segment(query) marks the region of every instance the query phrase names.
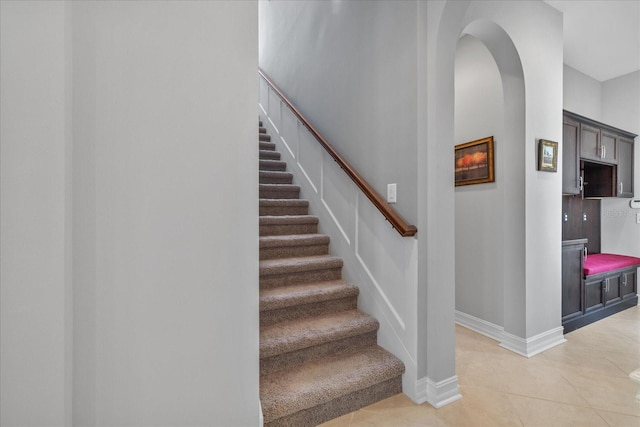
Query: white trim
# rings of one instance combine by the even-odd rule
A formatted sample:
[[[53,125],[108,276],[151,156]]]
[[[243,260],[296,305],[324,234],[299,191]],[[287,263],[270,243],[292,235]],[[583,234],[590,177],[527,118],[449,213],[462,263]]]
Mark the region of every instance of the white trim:
[[[460,325],[473,331],[492,339],[496,341],[502,341],[504,331],[503,327],[484,320],[457,310],[455,311],[455,322]]]
[[[519,337],[504,331],[504,328],[484,320],[456,310],[455,317],[456,323],[473,331],[492,339],[500,342],[500,346],[506,349],[528,358],[532,357],[551,348],[566,342],[563,335],[563,327],[558,327],[526,339]]]
[[[457,376],[455,375],[447,379],[437,382],[434,381],[429,378],[426,378],[426,390],[427,402],[437,409],[461,399],[462,397],[459,391]]]
[[[500,346],[528,358],[532,357],[551,348],[566,342],[563,333],[563,327],[558,327],[529,338],[525,339],[503,331],[503,338]]]
[[[405,394],[409,395],[416,404],[420,404],[424,403],[428,401],[428,397],[427,388],[428,388],[427,381],[427,377],[423,377],[414,383],[414,389],[412,394],[410,394],[405,391]]]

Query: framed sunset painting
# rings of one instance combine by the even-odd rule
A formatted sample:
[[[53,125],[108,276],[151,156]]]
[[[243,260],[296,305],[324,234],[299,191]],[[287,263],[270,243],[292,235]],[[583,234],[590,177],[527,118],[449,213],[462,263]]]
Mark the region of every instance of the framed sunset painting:
[[[455,186],[495,182],[494,157],[494,145],[493,136],[492,136],[455,146],[455,163],[454,167],[455,175]]]

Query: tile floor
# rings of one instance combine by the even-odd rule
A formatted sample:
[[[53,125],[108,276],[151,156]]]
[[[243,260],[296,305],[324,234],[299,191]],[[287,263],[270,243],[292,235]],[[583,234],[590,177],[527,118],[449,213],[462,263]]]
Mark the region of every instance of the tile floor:
[[[640,402],[636,401],[636,394],[640,389],[640,385],[629,378],[629,374],[640,367],[640,305],[565,335],[567,342],[528,359],[499,347],[497,342],[460,326],[456,326],[456,366],[462,399],[437,410],[428,404],[416,405],[404,395],[400,394],[326,423],[321,427],[390,426],[449,426],[480,427],[513,426],[640,427]]]

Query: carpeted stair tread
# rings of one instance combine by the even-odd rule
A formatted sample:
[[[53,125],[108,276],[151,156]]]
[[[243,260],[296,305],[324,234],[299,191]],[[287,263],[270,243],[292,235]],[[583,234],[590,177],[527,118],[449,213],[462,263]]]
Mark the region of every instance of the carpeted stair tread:
[[[298,215],[276,216],[270,216],[266,215],[259,217],[259,236],[276,235],[309,234],[318,234],[318,218],[311,215]]]
[[[359,293],[359,288],[343,280],[337,280],[333,281],[329,281],[266,289],[260,291],[260,311],[265,311],[313,303],[315,302],[326,301],[349,297],[356,297]]]
[[[285,171],[286,169],[286,162],[278,160],[262,159],[260,160],[259,161],[259,170],[274,170]]]
[[[300,187],[296,185],[288,184],[259,184],[259,197],[266,199],[298,199],[300,192]]]
[[[262,277],[270,275],[280,275],[287,274],[320,270],[325,269],[342,268],[343,264],[343,260],[339,257],[328,255],[317,256],[286,258],[259,261],[259,276]]]
[[[259,122],[259,133],[267,134],[266,133],[267,129],[264,127],[262,127],[262,122]]]
[[[259,160],[280,160],[281,156],[280,152],[269,150],[259,150]]]
[[[260,380],[260,393],[265,425],[286,416],[345,397],[355,392],[398,377],[404,372],[404,366],[401,361],[379,346],[371,346],[363,350],[355,353],[330,356],[286,370],[275,372],[262,376]]]
[[[281,216],[304,215],[308,214],[309,203],[308,200],[300,199],[259,199],[259,216]]]
[[[295,234],[291,235],[263,236],[259,238],[259,249],[287,246],[295,246],[320,245],[329,244],[330,240],[329,236],[322,234]]]
[[[292,320],[262,327],[260,331],[260,358],[266,358],[306,348],[363,334],[377,330],[379,326],[378,320],[355,309],[353,310],[325,314],[309,318]]]
[[[259,219],[259,225],[274,225],[297,224],[318,224],[319,221],[317,216],[309,215],[292,215],[288,216],[261,216]]]
[[[259,171],[259,184],[292,184],[293,178],[293,174],[289,172],[279,171]]]
[[[271,136],[269,134],[263,133],[259,133],[259,141],[271,141]]]
[[[330,240],[328,236],[315,233],[313,234],[298,234],[284,235],[286,234],[260,236],[259,245],[260,250],[259,255],[260,260],[320,255],[328,254]]]
[[[271,142],[267,142],[261,141],[259,143],[259,150],[274,151],[276,150],[276,146],[275,143]]]

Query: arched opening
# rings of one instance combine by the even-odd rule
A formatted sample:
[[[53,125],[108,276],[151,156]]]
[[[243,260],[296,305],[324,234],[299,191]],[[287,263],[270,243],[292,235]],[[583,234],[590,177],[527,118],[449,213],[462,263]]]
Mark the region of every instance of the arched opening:
[[[505,125],[504,114],[504,95],[500,73],[496,63],[486,46],[478,39],[470,35],[463,35],[458,42],[455,63],[455,92],[454,141],[456,145],[486,137],[492,135],[494,142],[494,158],[495,182],[461,186],[455,188],[455,234],[456,320],[465,325],[478,328],[476,319],[482,319],[487,324],[504,327],[504,282],[503,277],[504,231],[502,226],[504,213],[504,144],[510,143],[503,138]],[[498,339],[497,332],[487,328],[485,332]]]
[[[524,75],[517,50],[506,32],[496,24],[485,20],[477,20],[468,25],[463,32],[456,51],[454,126],[454,140],[456,144],[490,135],[494,136],[496,179],[493,183],[456,189],[456,306],[458,322],[463,316],[468,325],[504,343],[504,331],[519,336],[524,336],[525,321],[523,317],[525,297],[524,234],[524,183],[525,109]]]

